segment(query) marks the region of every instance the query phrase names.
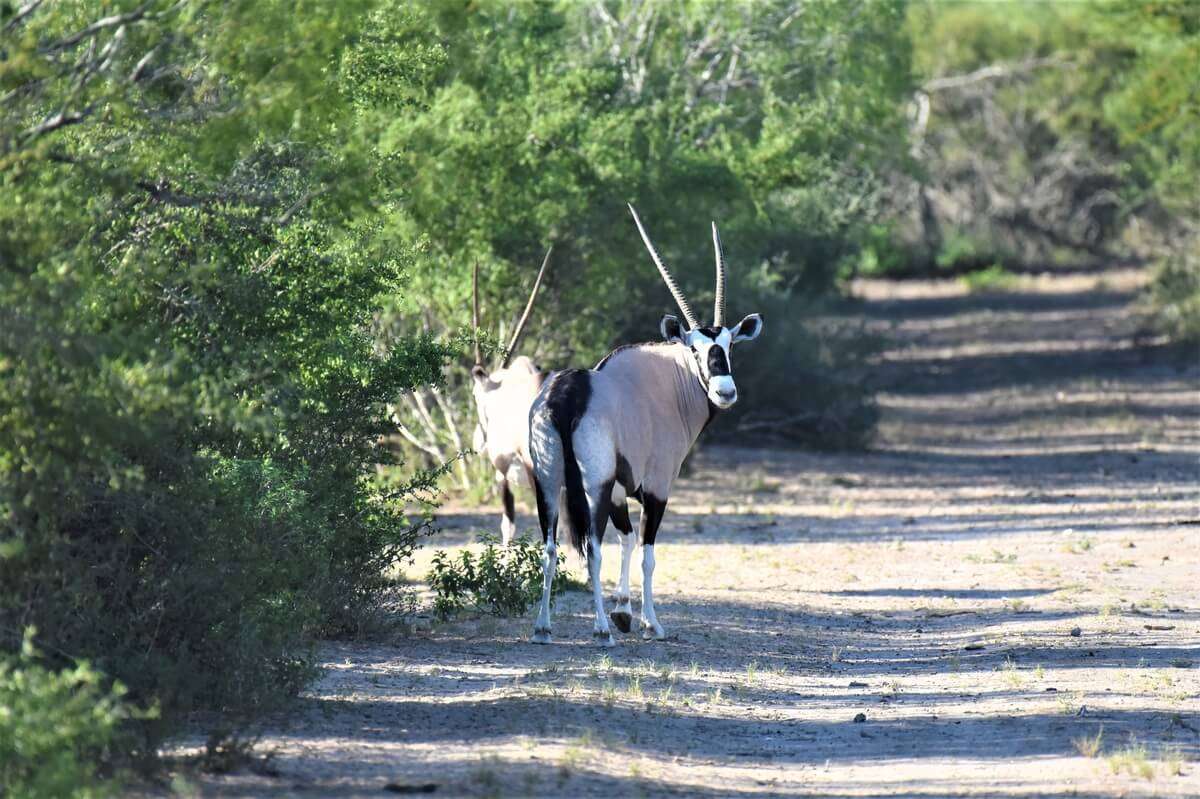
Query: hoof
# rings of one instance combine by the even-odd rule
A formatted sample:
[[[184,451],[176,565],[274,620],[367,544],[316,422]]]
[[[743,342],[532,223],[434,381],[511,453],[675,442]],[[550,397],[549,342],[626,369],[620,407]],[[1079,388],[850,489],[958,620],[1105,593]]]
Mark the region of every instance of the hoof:
[[[539,644],[550,644],[552,641],[551,633],[549,628],[540,628],[534,630],[533,634],[530,639],[532,643]]]
[[[611,620],[621,633],[629,633],[632,628],[632,615],[624,611],[614,611],[609,614]]]
[[[593,639],[596,644],[603,647],[613,647],[615,642],[610,632],[593,632]]]
[[[665,631],[660,627],[656,629],[643,621],[642,632],[642,638],[645,640],[664,640],[666,637]]]

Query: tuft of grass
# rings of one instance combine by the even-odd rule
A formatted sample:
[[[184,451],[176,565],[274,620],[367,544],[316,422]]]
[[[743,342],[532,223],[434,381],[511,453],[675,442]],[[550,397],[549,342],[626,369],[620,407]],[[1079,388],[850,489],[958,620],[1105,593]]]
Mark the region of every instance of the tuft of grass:
[[[1002,668],[1006,682],[1014,689],[1020,689],[1024,684],[1024,677],[1020,673],[1016,664],[1011,657],[1007,657]]]
[[[976,563],[1015,563],[1018,557],[1016,553],[1007,553],[992,547],[990,555],[985,556],[972,553],[967,555],[966,558],[969,562]]]
[[[970,293],[982,293],[1011,291],[1017,283],[1017,276],[1007,270],[1000,263],[995,263],[990,266],[960,276],[959,281]]]
[[[1168,776],[1181,776],[1183,773],[1183,754],[1179,747],[1173,746],[1164,748],[1162,755],[1163,766],[1164,770]]]
[[[1140,777],[1147,780],[1154,779],[1154,770],[1149,758],[1149,754],[1145,745],[1135,743],[1109,755],[1107,761],[1113,774],[1119,774],[1124,771],[1133,776]]]
[[[601,692],[601,699],[605,704],[610,706],[615,702],[617,695],[615,684],[607,678]]]
[[[601,673],[609,673],[613,667],[613,662],[611,656],[607,654],[602,654],[594,659],[587,669],[591,677],[596,677]]]
[[[760,473],[756,473],[752,479],[748,487],[750,492],[757,493],[778,493],[781,489],[782,485],[779,481],[769,479]]]
[[[1094,548],[1095,542],[1091,537],[1086,536],[1082,536],[1073,540],[1063,543],[1063,551],[1073,554],[1082,554],[1087,552]]]
[[[490,796],[498,795],[501,784],[501,779],[498,771],[501,761],[497,755],[486,755],[481,758],[480,764],[470,774],[471,781],[478,785],[484,794]]]
[[[759,667],[757,661],[752,661],[746,665],[745,682],[746,687],[751,687],[757,678]]]
[[[1081,755],[1088,758],[1094,758],[1098,756],[1102,748],[1103,736],[1103,727],[1101,726],[1094,737],[1084,736],[1072,739],[1072,743],[1076,750]]]
[[[726,701],[722,695],[722,688],[718,686],[708,696],[708,703],[715,705],[721,705],[726,703]]]
[[[844,652],[843,647],[836,646],[831,648],[829,660],[831,664],[842,662],[843,652]]]

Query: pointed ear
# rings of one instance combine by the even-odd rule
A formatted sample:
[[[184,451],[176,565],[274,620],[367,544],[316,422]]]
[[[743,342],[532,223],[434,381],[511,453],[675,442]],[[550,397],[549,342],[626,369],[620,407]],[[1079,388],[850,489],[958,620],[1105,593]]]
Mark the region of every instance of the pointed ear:
[[[673,315],[667,314],[662,319],[660,325],[660,331],[665,341],[672,342],[677,341],[680,343],[685,343],[683,339],[683,330],[679,319]]]
[[[763,326],[763,320],[760,314],[755,313],[747,316],[740,321],[736,327],[732,331],[733,335],[732,339],[733,343],[752,340],[758,337],[762,330]]]

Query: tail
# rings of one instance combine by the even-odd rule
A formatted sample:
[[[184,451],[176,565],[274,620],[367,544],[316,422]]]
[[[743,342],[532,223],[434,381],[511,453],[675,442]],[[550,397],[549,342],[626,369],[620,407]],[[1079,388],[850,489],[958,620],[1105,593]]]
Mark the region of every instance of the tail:
[[[580,468],[573,446],[573,434],[580,418],[586,410],[591,391],[588,372],[581,370],[567,370],[554,375],[545,397],[545,407],[549,412],[549,419],[561,443],[563,460],[563,476],[567,510],[566,516],[572,546],[582,555],[589,526],[590,513]]]

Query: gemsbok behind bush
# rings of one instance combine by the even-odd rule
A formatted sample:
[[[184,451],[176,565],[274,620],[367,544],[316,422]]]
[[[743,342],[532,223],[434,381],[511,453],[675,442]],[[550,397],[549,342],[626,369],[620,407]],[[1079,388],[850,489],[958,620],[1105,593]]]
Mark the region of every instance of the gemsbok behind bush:
[[[472,369],[472,392],[478,416],[473,439],[473,449],[485,456],[494,469],[495,480],[502,499],[501,536],[503,544],[508,545],[516,534],[515,503],[511,483],[523,476],[529,486],[534,485],[528,443],[530,408],[547,374],[527,356],[516,355],[553,251],[551,246],[547,251],[521,316],[515,326],[498,368],[488,371],[477,338],[474,349],[475,363]],[[614,503],[611,513],[613,525],[627,534],[633,530],[626,503]],[[480,324],[478,284],[478,264],[472,270],[472,322],[477,337]]]

